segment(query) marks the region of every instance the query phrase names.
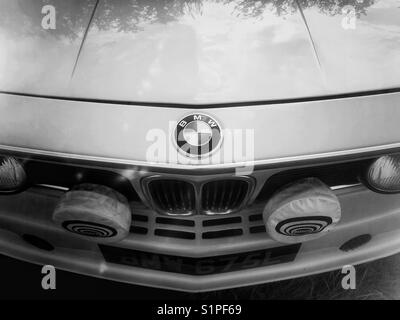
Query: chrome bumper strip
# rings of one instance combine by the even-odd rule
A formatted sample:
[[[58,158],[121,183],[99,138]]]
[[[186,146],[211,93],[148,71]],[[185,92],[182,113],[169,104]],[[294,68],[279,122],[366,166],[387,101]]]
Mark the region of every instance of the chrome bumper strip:
[[[274,167],[278,164],[281,168],[294,165],[298,166],[312,162],[318,161],[319,163],[326,162],[331,162],[360,159],[387,154],[400,152],[400,143],[394,143],[383,145],[366,147],[339,151],[322,153],[309,155],[305,155],[277,158],[259,160],[255,160],[251,162],[243,162],[200,165],[187,165],[176,163],[159,163],[124,159],[92,156],[86,155],[58,152],[21,147],[10,146],[6,145],[0,145],[0,153],[18,153],[23,157],[29,158],[30,156],[49,157],[53,160],[65,159],[71,161],[83,161],[92,163],[100,166],[110,164],[114,166],[122,165],[128,167],[150,168],[159,169],[202,171],[207,170],[216,170],[220,171],[226,169],[232,169],[251,166],[257,167]]]

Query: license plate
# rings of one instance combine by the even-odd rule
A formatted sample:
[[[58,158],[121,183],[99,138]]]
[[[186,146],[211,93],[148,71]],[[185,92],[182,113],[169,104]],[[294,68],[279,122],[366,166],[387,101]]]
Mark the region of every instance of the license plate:
[[[290,262],[294,260],[300,248],[301,244],[290,245],[243,253],[201,258],[195,258],[151,253],[104,245],[99,245],[101,251],[106,261],[112,263],[162,271],[195,275],[204,275],[228,272],[254,268]]]

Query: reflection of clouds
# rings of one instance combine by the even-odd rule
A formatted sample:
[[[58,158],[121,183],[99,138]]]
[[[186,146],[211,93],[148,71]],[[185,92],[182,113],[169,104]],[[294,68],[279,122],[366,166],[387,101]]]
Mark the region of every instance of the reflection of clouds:
[[[0,88],[14,91],[121,100],[196,103],[275,99],[320,95],[392,86],[398,83],[400,68],[395,68],[399,63],[400,0],[380,1],[364,0],[361,5],[355,0],[328,0],[322,1],[298,0],[305,13],[310,26],[329,86],[325,86],[321,72],[316,63],[305,27],[293,0],[168,0],[101,0],[97,10],[72,81],[70,77],[82,36],[93,8],[94,0],[54,0],[62,21],[54,33],[31,27],[40,24],[40,14],[29,16],[28,12],[46,0],[1,0],[0,9],[17,9],[17,13],[9,14],[15,20],[0,20]],[[340,23],[343,16],[341,9],[344,3],[355,3],[358,16],[356,30],[343,30]],[[0,18],[5,11],[0,10]]]
[[[400,1],[398,0],[383,0],[385,1],[379,0],[381,1],[376,1],[376,2],[372,4],[371,8],[375,9],[380,8],[384,9],[385,8],[393,9],[394,8],[400,8]]]
[[[345,30],[341,28],[340,17],[332,17],[328,18],[321,15],[314,9],[305,10],[305,14],[309,23],[313,37],[317,44],[317,50],[327,75],[328,85],[331,91],[336,92],[363,91],[395,87],[400,84],[400,10],[393,10],[400,4],[399,0],[392,2],[392,6],[382,5],[386,0],[376,1],[373,9],[371,8],[366,16],[360,17],[357,21],[357,27],[353,30]]]
[[[77,41],[75,47],[68,44],[50,42],[45,39],[39,38],[27,38],[23,40],[20,39],[16,42],[14,37],[8,37],[3,34],[1,38],[0,59],[0,88],[4,89],[10,87],[17,91],[24,91],[43,92],[44,88],[46,93],[62,93],[64,89],[68,87],[69,83],[69,77],[76,52],[74,49],[78,46]]]
[[[249,78],[252,82],[264,83],[266,90],[275,86],[280,82],[275,79],[266,85],[266,79],[260,79],[260,74],[249,65],[260,59],[264,60],[261,55],[254,56],[254,52],[263,50],[266,45],[272,46],[292,41],[303,37],[303,29],[298,27],[299,23],[298,19],[289,18],[284,21],[282,17],[273,14],[275,9],[271,4],[267,5],[259,18],[246,17],[245,19],[232,19],[237,15],[238,1],[228,3],[209,1],[203,1],[201,13],[195,14],[185,14],[179,22],[188,25],[195,31],[199,49],[197,56],[197,62],[199,66],[199,76],[205,89],[203,93],[196,98],[201,99],[213,98],[216,94],[229,96],[239,89],[243,91],[243,87],[238,86],[237,79]],[[271,66],[267,72],[279,75],[279,70],[275,71]],[[277,50],[271,49],[268,56],[273,60],[272,53]],[[279,60],[285,57],[285,51],[282,50]],[[264,69],[261,61],[257,68]],[[294,74],[298,66],[292,66]],[[275,66],[279,68],[279,61]]]
[[[74,77],[74,90],[78,90],[87,83],[92,83],[87,94],[109,93],[118,97],[129,100],[132,95],[141,100],[176,101],[191,101],[195,102],[245,100],[249,98],[262,99],[267,95],[280,97],[289,91],[296,95],[309,94],[317,87],[322,90],[318,73],[301,18],[297,15],[291,15],[285,18],[277,16],[272,5],[265,7],[261,19],[250,17],[241,18],[236,16],[237,2],[225,3],[221,1],[204,0],[200,10],[185,10],[179,20],[163,23],[145,24],[140,32],[122,33],[115,30],[103,30],[95,26],[91,30],[80,60],[80,67]],[[298,79],[289,87],[287,86],[288,80]],[[118,88],[113,84],[114,79],[118,79]],[[112,40],[113,46],[108,45]]]
[[[234,18],[260,20],[264,19],[265,11],[271,12],[275,15],[283,17],[297,13],[297,1],[303,9],[310,8],[317,8],[319,12],[329,15],[341,14],[342,6],[349,5],[354,7],[358,15],[365,13],[367,8],[373,4],[374,0],[296,0],[179,0],[101,0],[93,24],[100,30],[108,30],[131,33],[141,31],[150,24],[160,23],[165,24],[176,21],[182,21],[182,17],[187,16],[198,17],[208,15],[212,6],[224,14],[229,10],[229,14]],[[10,26],[9,31],[18,34],[28,34],[33,35],[42,32],[40,23],[42,18],[41,8],[49,3],[55,7],[57,12],[57,29],[52,32],[52,36],[70,39],[80,38],[88,23],[88,19],[95,5],[96,0],[3,0],[0,4],[0,26]],[[393,0],[385,1],[392,3]],[[385,5],[380,2],[380,6]]]
[[[388,8],[387,4],[383,6],[378,6],[367,15],[360,20],[361,21],[372,28],[379,29],[376,31],[382,31],[385,35],[392,36],[388,33],[400,33],[400,25],[399,21],[400,11],[400,0],[396,0],[397,6],[397,11],[396,9],[396,5]],[[380,3],[386,1],[381,1],[376,3],[377,5]]]
[[[88,22],[89,15],[92,11],[94,6],[95,0],[34,0],[0,0],[0,29],[5,28],[10,35],[18,36],[45,37],[56,37],[65,41],[70,40],[79,39],[82,35]],[[56,9],[56,29],[49,32],[43,29],[41,23],[44,16],[42,13],[42,7],[49,4],[53,5]]]

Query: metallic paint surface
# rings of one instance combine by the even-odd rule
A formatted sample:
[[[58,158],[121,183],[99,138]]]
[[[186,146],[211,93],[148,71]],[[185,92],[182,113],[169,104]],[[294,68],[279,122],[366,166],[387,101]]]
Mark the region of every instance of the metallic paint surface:
[[[177,121],[193,111],[188,109],[115,105],[24,97],[4,94],[0,94],[0,144],[4,149],[8,147],[41,153],[59,154],[79,158],[85,157],[103,159],[119,163],[124,162],[138,165],[188,169],[224,166],[250,165],[278,163],[288,160],[297,160],[360,153],[364,151],[381,150],[399,147],[400,135],[398,128],[398,120],[400,116],[400,93],[361,97],[287,104],[226,108],[207,110],[199,109],[195,112],[206,112],[218,120],[223,130],[230,129],[254,130],[254,146],[247,155],[243,152],[235,155],[233,142],[226,133],[220,148],[210,157],[202,159],[189,159],[178,152],[172,141],[173,133]],[[165,153],[154,153],[152,149],[158,141],[165,149]]]
[[[142,2],[101,0],[99,4],[78,61],[78,51],[96,1],[55,0],[51,3],[57,8],[58,24],[56,30],[44,30],[40,27],[42,2],[3,0],[0,6],[0,90],[71,97],[134,101],[201,104],[282,99],[326,95],[400,87],[400,0],[363,1],[356,6],[357,20],[356,29],[345,29],[342,24],[346,16],[332,1],[319,2],[299,1],[306,21],[302,17],[295,2],[220,0],[172,1],[167,4],[154,0]],[[310,39],[305,21],[308,25],[313,43]],[[72,77],[75,61],[77,66]]]

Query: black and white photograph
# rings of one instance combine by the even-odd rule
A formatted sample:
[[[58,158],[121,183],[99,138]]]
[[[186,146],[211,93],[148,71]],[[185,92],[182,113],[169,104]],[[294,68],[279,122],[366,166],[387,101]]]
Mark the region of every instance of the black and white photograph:
[[[232,319],[243,319],[253,302],[260,306],[279,300],[400,300],[400,0],[0,0],[0,300],[135,300],[152,319],[211,318],[227,316]]]

